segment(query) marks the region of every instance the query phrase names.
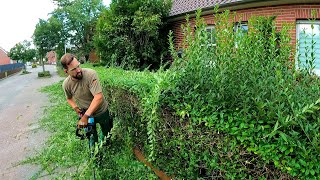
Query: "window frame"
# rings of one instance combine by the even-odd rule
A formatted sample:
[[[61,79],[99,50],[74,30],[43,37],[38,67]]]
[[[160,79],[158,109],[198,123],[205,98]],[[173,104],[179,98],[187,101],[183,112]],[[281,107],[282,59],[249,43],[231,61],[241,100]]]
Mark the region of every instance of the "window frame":
[[[247,27],[246,33],[250,32],[249,31],[248,21],[242,21],[238,22],[235,22],[234,25],[234,32],[235,34],[240,27],[239,25],[243,26],[244,25],[248,26]]]
[[[312,23],[319,26],[319,30],[320,30],[320,20],[318,19],[313,22],[312,22],[309,20],[296,20],[296,46],[295,63],[295,67],[298,71],[299,69],[298,61],[300,50],[299,52],[300,45],[300,41],[299,43],[300,38],[300,34],[303,30],[303,29],[299,27],[302,25],[311,25]],[[314,73],[320,76],[320,67],[314,69]],[[318,60],[320,63],[320,56]],[[319,36],[320,36],[320,32],[319,31]],[[320,43],[319,41],[318,43]]]
[[[215,25],[214,24],[210,24],[206,26],[206,30],[208,33],[208,30],[211,30],[211,34],[210,32],[211,37],[210,38],[211,42],[209,43],[208,44],[209,48],[210,46],[215,47],[216,47],[217,43],[216,42],[216,38],[212,36],[212,32],[216,33],[215,32]]]

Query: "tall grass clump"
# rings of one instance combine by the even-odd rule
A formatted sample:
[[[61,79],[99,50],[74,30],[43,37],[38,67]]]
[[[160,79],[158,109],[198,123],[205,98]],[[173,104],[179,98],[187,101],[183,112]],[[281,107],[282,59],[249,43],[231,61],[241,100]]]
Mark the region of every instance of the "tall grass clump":
[[[320,92],[319,79],[313,76],[300,76],[299,72],[295,70],[292,58],[292,48],[288,31],[292,26],[287,25],[277,29],[274,22],[275,17],[252,17],[248,23],[249,29],[248,33],[234,32],[232,20],[234,16],[229,11],[219,14],[214,14],[216,46],[209,45],[206,26],[198,10],[194,32],[188,21],[184,27],[184,53],[181,59],[176,56],[171,37],[171,45],[174,61],[169,79],[170,85],[160,96],[160,103],[162,114],[161,126],[158,132],[158,143],[157,162],[168,172],[182,178],[196,177],[211,178],[273,178],[319,178],[320,174],[319,139],[320,118],[319,114]]]

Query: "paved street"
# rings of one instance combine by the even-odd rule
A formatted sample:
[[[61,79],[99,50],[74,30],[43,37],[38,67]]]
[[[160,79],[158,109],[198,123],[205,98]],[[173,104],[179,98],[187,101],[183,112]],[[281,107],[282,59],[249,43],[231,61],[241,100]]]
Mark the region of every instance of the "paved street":
[[[38,167],[33,167],[29,165],[23,165],[15,166],[18,162],[24,159],[41,147],[45,141],[45,138],[49,135],[45,132],[40,130],[35,131],[38,127],[38,121],[41,116],[46,115],[43,112],[45,106],[49,105],[47,95],[39,92],[39,88],[46,86],[64,79],[56,74],[56,67],[53,65],[46,65],[44,69],[50,71],[52,78],[38,78],[38,72],[42,71],[41,65],[36,68],[31,68],[31,66],[27,66],[27,71],[32,72],[29,74],[23,74],[19,73],[1,80],[0,81],[0,151],[0,179],[4,179],[8,180],[13,179],[29,179],[36,171]]]

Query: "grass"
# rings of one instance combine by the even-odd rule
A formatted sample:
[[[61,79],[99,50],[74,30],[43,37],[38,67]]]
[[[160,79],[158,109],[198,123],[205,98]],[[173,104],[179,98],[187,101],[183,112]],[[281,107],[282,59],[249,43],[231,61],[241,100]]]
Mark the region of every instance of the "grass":
[[[41,166],[41,170],[34,175],[31,179],[37,179],[41,177],[47,176],[60,179],[88,179],[92,177],[93,168],[95,169],[97,179],[157,179],[153,172],[147,167],[136,159],[133,154],[132,149],[129,145],[128,141],[117,129],[117,120],[115,120],[113,131],[112,144],[111,146],[104,148],[96,148],[96,153],[100,152],[103,156],[101,164],[98,168],[89,157],[89,149],[86,141],[77,139],[75,133],[76,128],[77,116],[67,103],[65,99],[63,91],[61,87],[63,81],[61,81],[52,85],[42,88],[41,92],[49,94],[51,105],[44,110],[44,117],[40,119],[40,127],[50,132],[51,136],[47,140],[44,148],[40,150],[33,156],[23,161],[22,164],[35,164]]]

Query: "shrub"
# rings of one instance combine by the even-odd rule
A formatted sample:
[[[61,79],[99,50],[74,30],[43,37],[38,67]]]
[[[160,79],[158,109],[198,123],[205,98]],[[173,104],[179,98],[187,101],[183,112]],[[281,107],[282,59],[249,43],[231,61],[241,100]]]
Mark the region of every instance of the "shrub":
[[[170,69],[174,72],[168,81],[172,84],[161,94],[160,103],[164,117],[158,125],[156,131],[158,151],[155,158],[163,168],[181,178],[194,177],[213,177],[257,179],[262,176],[268,179],[284,177],[314,178],[320,176],[319,155],[319,123],[320,83],[319,78],[306,75],[297,82],[294,65],[290,59],[291,50],[290,39],[288,34],[289,26],[283,27],[277,32],[272,18],[262,17],[254,17],[249,20],[249,33],[240,35],[233,32],[232,15],[227,11],[222,14],[215,14],[217,47],[213,48],[208,45],[205,25],[198,11],[195,32],[191,31],[189,23],[185,28],[184,53],[181,59],[174,55],[174,66]]]
[[[38,72],[38,77],[51,77],[51,75],[49,71],[46,71],[42,72]]]
[[[32,66],[32,68],[37,68],[37,64],[33,63]]]
[[[319,155],[319,112],[320,82],[318,77],[308,73],[296,71],[290,56],[292,49],[288,32],[291,27],[285,26],[278,30],[274,26],[273,17],[254,17],[249,20],[249,34],[234,34],[231,20],[234,15],[227,11],[222,14],[215,14],[217,47],[209,46],[207,40],[209,35],[205,29],[205,25],[198,11],[195,30],[188,24],[184,27],[185,39],[184,50],[180,59],[176,56],[172,40],[170,44],[174,60],[173,65],[170,69],[154,73],[117,70],[102,73],[101,79],[106,79],[105,84],[111,111],[119,120],[120,131],[127,137],[127,141],[133,146],[143,147],[143,151],[156,166],[179,179],[316,179],[320,177]]]
[[[112,2],[109,9],[103,12],[102,16],[98,19],[97,28],[94,39],[94,43],[98,54],[100,54],[103,61],[110,66],[121,66],[126,69],[143,69],[150,66],[152,69],[159,68],[162,58],[167,52],[167,30],[166,25],[163,19],[167,16],[171,7],[170,1],[160,0],[152,0],[148,1],[140,0],[135,0],[125,1],[121,0]]]

